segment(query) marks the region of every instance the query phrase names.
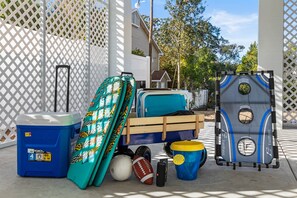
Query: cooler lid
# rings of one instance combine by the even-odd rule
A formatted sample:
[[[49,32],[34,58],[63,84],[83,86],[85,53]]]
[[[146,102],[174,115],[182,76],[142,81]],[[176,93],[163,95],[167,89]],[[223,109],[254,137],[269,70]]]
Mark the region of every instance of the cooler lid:
[[[17,117],[16,122],[17,125],[30,125],[49,126],[67,126],[78,123],[81,121],[81,117],[79,112],[71,112],[67,113],[63,112],[37,112],[39,113],[34,113],[22,114]]]

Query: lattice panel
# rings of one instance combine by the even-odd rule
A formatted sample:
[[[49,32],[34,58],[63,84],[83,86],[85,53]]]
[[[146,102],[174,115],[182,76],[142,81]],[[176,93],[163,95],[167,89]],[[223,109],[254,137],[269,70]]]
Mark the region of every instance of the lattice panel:
[[[63,111],[64,112],[66,111],[67,95],[67,82],[68,72],[66,68],[60,68],[58,72],[58,80],[57,95],[57,110]]]
[[[41,49],[40,44],[41,39],[40,34],[40,6],[36,1],[20,0],[16,1],[6,0],[1,0],[0,9],[0,70],[1,96],[0,107],[1,111],[0,116],[0,147],[11,143],[16,140],[15,119],[21,113],[39,111],[41,110],[41,67],[40,63],[41,59],[40,54]]]
[[[93,97],[102,81],[108,76],[108,2],[106,1],[91,0],[90,7],[90,67],[91,65],[90,74],[90,97]]]
[[[54,99],[52,96],[54,95],[55,69],[56,65],[70,65],[71,69],[70,88],[70,111],[79,111],[84,112],[86,108],[87,86],[87,52],[86,31],[87,27],[86,20],[86,12],[85,5],[86,1],[78,0],[47,0],[46,16],[46,86],[46,110],[52,110],[54,105]],[[57,111],[65,111],[65,100],[59,101]],[[60,76],[59,84],[64,84],[63,77]],[[59,90],[58,93],[62,98],[61,94],[66,94],[66,92]],[[66,80],[67,75],[64,76]]]
[[[297,126],[297,88],[296,84],[297,76],[297,68],[296,66],[297,56],[297,0],[284,0],[284,63],[283,84],[284,89],[283,92],[283,102],[284,100],[283,109],[283,116],[284,124],[288,124]]]
[[[0,117],[0,147],[16,140],[15,123],[17,115],[24,113],[41,111],[44,107],[46,111],[53,111],[54,107],[54,99],[55,69],[56,65],[71,65],[70,92],[70,111],[80,111],[83,115],[88,106],[90,98],[103,80],[108,74],[108,1],[88,0],[0,0],[0,67],[1,97],[0,106],[1,110]],[[58,111],[65,111],[66,103],[66,96],[67,74],[65,70],[59,70],[58,99]],[[42,93],[43,87],[45,90],[45,103],[42,107]],[[45,72],[42,74],[42,67],[45,60]],[[42,84],[42,76],[45,75],[45,84]]]

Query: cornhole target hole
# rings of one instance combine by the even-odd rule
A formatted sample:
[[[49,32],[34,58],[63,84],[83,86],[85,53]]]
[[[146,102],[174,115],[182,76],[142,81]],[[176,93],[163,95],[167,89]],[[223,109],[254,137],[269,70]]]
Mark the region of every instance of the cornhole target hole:
[[[260,71],[258,72],[239,73],[233,72],[217,72],[216,77],[216,113],[215,136],[215,142],[216,146],[215,153],[215,157],[217,165],[228,165],[232,164],[235,170],[237,164],[240,166],[247,166],[251,165],[261,170],[261,166],[277,168],[279,167],[277,140],[276,121],[275,107],[274,84],[273,71]]]

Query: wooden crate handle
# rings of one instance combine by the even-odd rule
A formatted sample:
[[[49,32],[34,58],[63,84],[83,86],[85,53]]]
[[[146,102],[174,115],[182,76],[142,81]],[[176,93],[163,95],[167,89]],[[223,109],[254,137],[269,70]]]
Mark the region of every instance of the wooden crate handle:
[[[127,124],[126,131],[126,144],[129,144],[130,142],[130,118],[128,119],[127,120],[126,126]]]
[[[165,141],[166,137],[167,125],[167,117],[163,117],[163,128],[162,137],[162,141]]]

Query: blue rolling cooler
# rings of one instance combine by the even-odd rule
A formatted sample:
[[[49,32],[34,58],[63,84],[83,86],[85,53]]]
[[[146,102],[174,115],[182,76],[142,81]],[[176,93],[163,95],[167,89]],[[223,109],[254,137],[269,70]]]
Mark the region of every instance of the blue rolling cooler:
[[[136,111],[137,117],[152,117],[165,115],[171,113],[178,111],[184,110],[188,110],[189,104],[187,98],[187,97],[183,91],[173,90],[172,92],[171,90],[165,91],[164,90],[160,91],[149,91],[143,90],[138,93]]]
[[[73,146],[75,145],[81,125],[81,117],[79,113],[67,113],[45,112],[35,113],[19,115],[17,119],[17,172],[19,176],[42,177],[66,177]]]

